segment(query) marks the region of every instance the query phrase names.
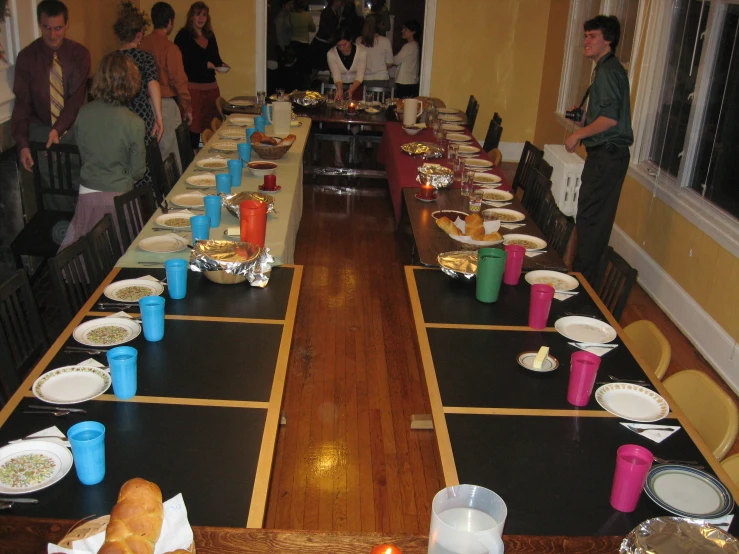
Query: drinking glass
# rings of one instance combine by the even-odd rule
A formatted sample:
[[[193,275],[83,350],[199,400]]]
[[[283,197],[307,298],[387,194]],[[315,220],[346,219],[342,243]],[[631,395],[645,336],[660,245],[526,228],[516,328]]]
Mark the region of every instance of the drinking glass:
[[[442,123],[441,120],[437,119],[433,122],[433,131],[434,137],[437,141],[438,140],[439,134],[442,129],[441,128]]]
[[[474,185],[474,170],[470,168],[465,168],[462,175],[461,184],[461,196],[470,196],[472,192]]]
[[[447,148],[448,142],[446,136],[446,132],[440,129],[439,134],[437,141],[442,153],[442,157],[446,157],[447,153]]]
[[[459,144],[455,143],[449,143],[447,153],[449,161],[453,164],[455,160],[459,158]]]
[[[278,101],[282,101],[285,94],[285,93],[284,89],[282,89],[278,88],[277,90],[276,88],[276,97]]]
[[[258,91],[257,94],[257,103],[259,107],[263,106],[266,102],[266,92],[264,91]]]
[[[463,174],[465,167],[462,158],[458,157],[457,159],[453,160],[453,178],[454,182],[462,182],[463,178]]]

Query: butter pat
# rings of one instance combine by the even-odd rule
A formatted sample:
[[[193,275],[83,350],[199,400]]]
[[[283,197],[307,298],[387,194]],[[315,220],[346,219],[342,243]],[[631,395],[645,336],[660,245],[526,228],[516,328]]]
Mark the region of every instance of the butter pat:
[[[226,231],[226,235],[229,236],[240,236],[240,227],[238,226],[228,226]]]
[[[541,369],[544,361],[548,356],[549,352],[549,347],[542,346],[539,351],[533,363],[533,369]]]

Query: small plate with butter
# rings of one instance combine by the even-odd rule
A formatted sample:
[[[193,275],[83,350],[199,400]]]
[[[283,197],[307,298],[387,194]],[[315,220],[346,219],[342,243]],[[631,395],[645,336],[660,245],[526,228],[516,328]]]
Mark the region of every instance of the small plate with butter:
[[[559,367],[559,361],[548,353],[548,347],[543,347],[538,351],[526,351],[518,355],[517,360],[519,365],[531,371],[544,373],[553,371]]]

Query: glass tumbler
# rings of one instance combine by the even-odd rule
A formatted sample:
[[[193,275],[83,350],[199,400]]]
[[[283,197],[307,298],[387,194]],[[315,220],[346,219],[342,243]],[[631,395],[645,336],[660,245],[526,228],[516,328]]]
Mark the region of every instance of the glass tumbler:
[[[455,143],[449,143],[447,148],[447,156],[449,160],[452,165],[454,164],[455,160],[459,159],[459,144]]]
[[[472,192],[473,188],[474,176],[474,170],[470,168],[465,168],[462,173],[461,188],[461,196],[470,196]]]

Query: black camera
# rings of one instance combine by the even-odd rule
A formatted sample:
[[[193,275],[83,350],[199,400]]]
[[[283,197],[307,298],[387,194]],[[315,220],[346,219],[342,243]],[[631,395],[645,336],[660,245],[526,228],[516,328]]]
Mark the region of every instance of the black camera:
[[[581,121],[584,111],[579,107],[572,110],[565,112],[565,118],[577,122]]]

